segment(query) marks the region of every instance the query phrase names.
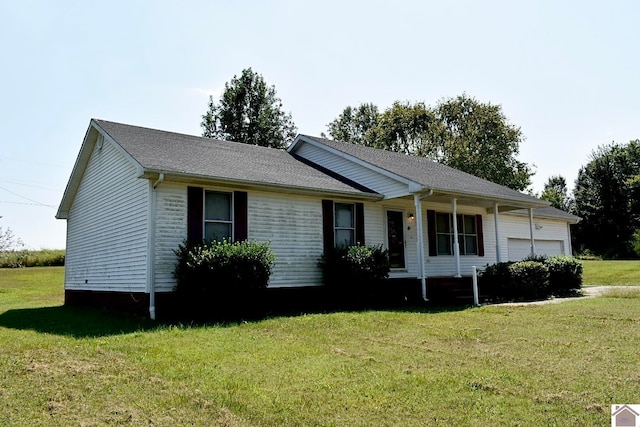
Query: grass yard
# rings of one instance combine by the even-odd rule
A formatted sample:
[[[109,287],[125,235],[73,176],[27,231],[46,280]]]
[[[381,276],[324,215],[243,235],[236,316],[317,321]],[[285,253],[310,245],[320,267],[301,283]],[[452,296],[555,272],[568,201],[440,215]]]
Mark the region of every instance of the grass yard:
[[[600,286],[607,286],[611,285],[622,286],[640,286],[640,261],[612,261],[582,260],[584,270],[583,275],[584,286],[589,286],[593,285]]]
[[[185,326],[157,325],[145,320],[62,307],[62,268],[37,268],[0,271],[0,425],[217,425],[234,426],[257,425],[538,425],[585,426],[610,424],[610,403],[640,403],[640,289],[604,297],[538,306],[515,307],[495,306],[456,310],[419,309],[311,314],[229,325]]]

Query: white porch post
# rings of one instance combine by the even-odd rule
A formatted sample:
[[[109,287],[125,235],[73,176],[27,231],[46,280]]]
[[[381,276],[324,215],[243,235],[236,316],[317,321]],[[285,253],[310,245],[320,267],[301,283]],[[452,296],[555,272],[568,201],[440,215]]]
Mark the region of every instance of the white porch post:
[[[419,195],[414,194],[414,202],[416,214],[417,238],[417,250],[418,262],[419,278],[421,283],[422,295],[423,300],[427,301],[427,296],[425,272],[424,242],[423,233],[422,207],[422,203]]]
[[[529,213],[530,230],[531,248],[531,256],[535,256],[536,251],[535,251],[534,230],[533,210],[534,209],[530,208],[528,209]]]
[[[461,277],[460,260],[460,251],[458,239],[457,214],[457,199],[453,197],[452,202],[452,210],[454,238],[454,251],[456,267],[456,277]]]
[[[500,263],[501,261],[500,243],[499,230],[499,222],[498,218],[499,214],[498,207],[498,203],[494,203],[493,211],[494,217],[495,228],[496,248],[496,262]]]

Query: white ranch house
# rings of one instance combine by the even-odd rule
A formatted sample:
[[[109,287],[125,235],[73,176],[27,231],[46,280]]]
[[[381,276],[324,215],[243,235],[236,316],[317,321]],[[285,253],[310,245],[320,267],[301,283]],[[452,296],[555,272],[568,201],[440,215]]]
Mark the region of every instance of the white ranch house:
[[[419,280],[423,298],[429,298],[429,282],[435,278],[469,276],[473,266],[482,266],[500,261],[521,259],[528,254],[571,254],[570,226],[579,218],[548,206],[547,202],[426,159],[299,134],[286,151],[169,132],[94,119],[90,123],[56,217],[67,220],[65,300],[68,304],[97,303],[104,305],[143,304],[155,318],[156,299],[171,304],[169,296],[175,285],[172,275],[176,261],[174,250],[188,238],[195,241],[216,237],[269,241],[277,258],[269,288],[318,286],[323,283],[317,262],[326,247],[344,243],[382,244],[389,249],[392,267],[390,278]]]

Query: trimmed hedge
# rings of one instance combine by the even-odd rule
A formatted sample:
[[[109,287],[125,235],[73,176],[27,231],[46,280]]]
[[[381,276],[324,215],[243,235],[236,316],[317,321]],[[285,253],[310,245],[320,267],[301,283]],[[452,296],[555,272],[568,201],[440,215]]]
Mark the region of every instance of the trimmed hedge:
[[[179,293],[195,297],[209,297],[213,295],[226,295],[266,288],[275,260],[275,256],[267,243],[245,241],[232,243],[225,240],[194,245],[184,244],[175,251],[178,261],[174,273],[177,283],[175,290]]]
[[[389,276],[390,267],[388,255],[388,251],[382,248],[382,245],[362,245],[358,244],[350,247],[342,247],[329,250],[322,255],[319,263],[325,285],[343,290],[359,290],[376,284]]]
[[[570,256],[559,255],[550,257],[542,256],[531,257],[519,262],[503,262],[487,266],[480,277],[482,289],[497,300],[527,300],[546,299],[552,296],[568,296],[577,295],[582,285],[582,264],[576,259]]]
[[[508,267],[511,283],[511,290],[513,298],[529,300],[544,299],[549,298],[549,269],[545,264],[535,261],[521,261],[513,264]]]
[[[582,285],[582,278],[583,266],[578,260],[570,256],[558,255],[546,258],[546,264],[549,269],[550,279],[550,290],[553,295],[558,296],[566,296],[575,295],[580,289]]]

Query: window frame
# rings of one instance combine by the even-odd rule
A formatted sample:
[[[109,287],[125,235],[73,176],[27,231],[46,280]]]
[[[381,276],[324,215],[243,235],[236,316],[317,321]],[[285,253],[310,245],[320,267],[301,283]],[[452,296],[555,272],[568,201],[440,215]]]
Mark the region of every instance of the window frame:
[[[353,246],[357,244],[356,227],[356,203],[334,202],[333,205],[333,224],[334,246],[336,248],[345,247],[349,247]],[[336,215],[337,213],[337,206],[339,205],[350,206],[351,213],[352,227],[339,227]],[[346,245],[340,245],[337,236],[337,232],[340,230],[349,230],[351,233],[351,243]]]
[[[230,231],[229,241],[235,241],[235,221],[234,214],[235,210],[234,203],[234,192],[215,189],[209,189],[203,188],[202,211],[202,235],[204,240],[209,241],[206,237],[206,224],[208,223],[229,224],[231,233]],[[206,207],[207,193],[213,193],[229,195],[230,199],[229,214],[229,220],[208,220],[206,213]]]
[[[480,256],[480,246],[478,228],[476,221],[476,216],[472,214],[459,214],[455,215],[458,226],[458,241],[461,256]],[[440,256],[455,255],[454,250],[453,214],[444,212],[436,212],[435,216],[436,254]],[[438,218],[444,215],[447,215],[448,227],[448,231],[443,231],[439,230],[438,223]],[[440,241],[439,236],[448,236],[449,248],[450,252],[441,252]],[[467,249],[467,238],[473,238],[474,244],[473,252],[469,253]],[[473,232],[466,232],[465,218],[469,218],[474,229]]]

